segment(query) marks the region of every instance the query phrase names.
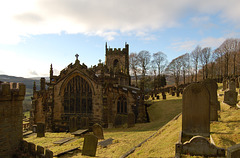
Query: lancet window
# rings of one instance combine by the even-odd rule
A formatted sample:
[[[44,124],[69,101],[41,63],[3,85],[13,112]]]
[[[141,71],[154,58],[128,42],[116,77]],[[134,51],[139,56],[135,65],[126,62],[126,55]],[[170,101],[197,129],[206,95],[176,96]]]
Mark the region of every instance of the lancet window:
[[[117,113],[122,114],[127,114],[127,99],[123,96],[122,96],[118,98],[117,105]]]
[[[64,113],[76,114],[77,113],[85,113],[85,114],[93,112],[92,111],[92,92],[90,87],[87,81],[81,77],[80,76],[76,76],[70,80],[67,84],[64,91]]]

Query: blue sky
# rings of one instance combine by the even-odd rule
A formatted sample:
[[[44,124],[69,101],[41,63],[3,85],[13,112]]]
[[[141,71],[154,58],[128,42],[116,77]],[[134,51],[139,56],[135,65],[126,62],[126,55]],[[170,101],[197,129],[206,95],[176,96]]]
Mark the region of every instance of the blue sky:
[[[20,0],[0,1],[0,18],[1,22],[0,29],[0,74],[12,75],[26,77],[31,77],[48,76],[50,64],[52,63],[55,75],[69,64],[75,61],[75,54],[78,53],[80,61],[88,66],[96,65],[100,59],[105,61],[105,43],[108,42],[108,46],[115,48],[123,48],[126,41],[130,47],[130,52],[138,52],[142,50],[148,50],[151,54],[161,51],[167,55],[169,63],[173,59],[187,52],[190,52],[197,46],[217,48],[226,38],[239,38],[240,32],[240,1],[236,0],[180,0],[176,1],[172,0],[100,0]]]

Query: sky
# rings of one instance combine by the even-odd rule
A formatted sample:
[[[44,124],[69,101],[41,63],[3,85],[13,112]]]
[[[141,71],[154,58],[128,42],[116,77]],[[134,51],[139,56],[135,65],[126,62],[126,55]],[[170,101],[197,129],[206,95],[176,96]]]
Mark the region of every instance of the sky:
[[[138,53],[142,50],[147,50],[152,54],[160,51],[166,54],[169,62],[173,59],[188,52],[189,54],[198,44],[202,47],[211,47],[214,51],[226,38],[239,38],[240,34],[240,0],[126,0],[20,0],[0,0],[0,74],[12,75],[22,77],[45,77],[49,76],[50,63],[53,65],[54,75],[58,75],[60,71],[75,61],[75,54],[79,54],[80,63],[85,63],[88,67],[98,64],[100,58],[104,63],[105,57],[105,42],[112,48],[124,48],[126,41],[129,45],[130,53],[134,52]]]

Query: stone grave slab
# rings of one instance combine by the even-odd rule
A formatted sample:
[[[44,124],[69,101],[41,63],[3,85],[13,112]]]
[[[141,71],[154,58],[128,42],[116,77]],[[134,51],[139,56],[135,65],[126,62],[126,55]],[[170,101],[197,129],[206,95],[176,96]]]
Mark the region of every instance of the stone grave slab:
[[[114,139],[110,138],[105,140],[104,140],[98,143],[98,145],[105,148],[106,147],[111,144],[112,144]]]
[[[98,139],[104,139],[103,130],[102,126],[98,124],[94,124],[92,128],[93,133],[96,137],[97,136]]]
[[[71,133],[72,135],[77,136],[82,136],[82,135],[87,133],[89,130],[87,129],[81,129],[79,130],[78,130],[74,132]]]
[[[82,155],[91,156],[96,156],[96,152],[97,148],[98,139],[95,135],[89,134],[84,136],[84,140],[82,152]]]
[[[69,152],[76,151],[74,150],[79,150],[79,147],[75,147],[75,148],[70,149],[62,152],[55,155],[54,156],[54,157],[58,157],[63,155]]]
[[[53,144],[57,144],[61,145],[75,138],[71,137],[67,137],[69,138],[66,138],[53,142]]]

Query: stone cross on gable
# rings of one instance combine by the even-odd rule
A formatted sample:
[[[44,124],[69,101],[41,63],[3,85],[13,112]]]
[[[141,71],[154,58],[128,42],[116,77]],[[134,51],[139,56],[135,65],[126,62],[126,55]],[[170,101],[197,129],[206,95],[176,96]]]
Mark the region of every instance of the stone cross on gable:
[[[75,55],[76,59],[77,61],[78,59],[79,55],[77,54]]]

